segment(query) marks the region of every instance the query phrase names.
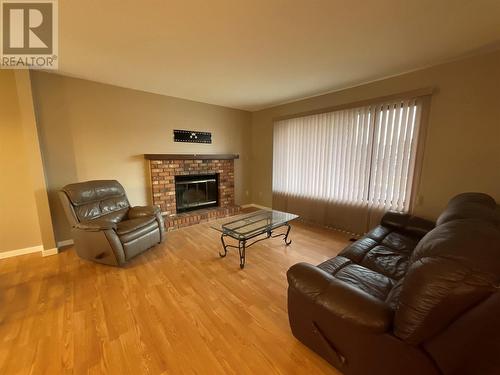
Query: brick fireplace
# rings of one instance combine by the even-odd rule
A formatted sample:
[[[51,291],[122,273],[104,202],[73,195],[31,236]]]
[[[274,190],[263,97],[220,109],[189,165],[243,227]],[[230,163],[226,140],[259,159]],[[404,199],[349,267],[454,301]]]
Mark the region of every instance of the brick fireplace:
[[[234,204],[234,159],[238,159],[238,155],[226,154],[203,155],[171,154],[146,154],[145,158],[149,161],[153,204],[159,206],[165,219],[167,230],[175,229],[218,218],[229,216],[239,212],[239,207]],[[216,176],[218,187],[218,207],[203,208],[179,213],[177,209],[175,186],[176,177],[191,175],[211,175]]]

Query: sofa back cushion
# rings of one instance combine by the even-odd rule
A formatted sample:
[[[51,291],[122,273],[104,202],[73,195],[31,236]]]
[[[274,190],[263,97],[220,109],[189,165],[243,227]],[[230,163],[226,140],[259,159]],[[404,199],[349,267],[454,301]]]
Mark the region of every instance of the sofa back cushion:
[[[433,336],[453,322],[458,316],[495,292],[500,281],[500,229],[487,220],[473,219],[458,219],[440,225],[426,235],[418,244],[410,260],[410,266],[402,283],[395,314],[394,329],[395,335],[412,344],[418,344]]]
[[[486,206],[490,208],[495,208],[496,202],[492,197],[487,194],[479,192],[468,192],[462,193],[457,195],[450,199],[448,203],[448,207],[460,205],[464,203],[473,203],[480,204]]]
[[[480,219],[488,221],[496,225],[500,225],[500,216],[498,212],[498,208],[494,199],[488,195],[483,193],[463,193],[456,196],[450,200],[446,208],[438,218],[436,224],[438,225],[455,220],[464,219]]]
[[[129,203],[122,185],[118,181],[112,180],[96,180],[66,185],[62,190],[66,194],[73,208],[75,218],[78,222],[89,221],[98,218],[109,218],[110,221],[117,222],[121,221],[126,215],[129,207]]]

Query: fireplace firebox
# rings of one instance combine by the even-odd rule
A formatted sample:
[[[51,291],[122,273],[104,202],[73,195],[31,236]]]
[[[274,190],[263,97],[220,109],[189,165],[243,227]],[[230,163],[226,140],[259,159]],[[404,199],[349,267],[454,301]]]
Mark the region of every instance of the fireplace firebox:
[[[218,174],[206,174],[204,175],[185,175],[175,176],[176,211],[178,213],[204,208],[219,206],[218,181],[219,177]]]

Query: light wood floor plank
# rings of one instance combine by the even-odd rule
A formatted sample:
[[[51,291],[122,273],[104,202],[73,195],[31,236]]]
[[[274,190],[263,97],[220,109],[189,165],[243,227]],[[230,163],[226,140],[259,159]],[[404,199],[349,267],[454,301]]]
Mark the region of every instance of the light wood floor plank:
[[[240,270],[237,250],[230,250],[226,258],[217,256],[221,246],[219,234],[206,223],[168,233],[166,242],[137,257],[124,268],[113,268],[81,260],[71,248],[56,256],[43,258],[32,254],[0,261],[0,373],[5,374],[300,374],[339,374],[332,367],[305,347],[292,336],[288,323],[286,300],[286,270],[295,263],[304,261],[316,264],[337,254],[348,242],[348,236],[334,231],[296,222],[291,231],[292,244],[286,248],[280,238],[263,241],[247,249],[247,262],[244,270]]]

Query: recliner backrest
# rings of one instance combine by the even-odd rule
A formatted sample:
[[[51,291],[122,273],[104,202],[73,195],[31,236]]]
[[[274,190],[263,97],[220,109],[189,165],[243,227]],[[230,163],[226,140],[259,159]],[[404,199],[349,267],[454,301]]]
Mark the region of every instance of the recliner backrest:
[[[452,199],[444,213],[440,216],[439,225],[423,237],[413,252],[408,270],[402,282],[401,289],[396,306],[394,325],[395,335],[412,344],[419,344],[440,332],[466,311],[498,291],[497,286],[500,281],[500,229],[497,224],[496,204],[492,205],[488,199],[481,203],[476,195],[469,195],[456,199]]]
[[[78,183],[70,184],[63,187],[61,191],[67,198],[71,206],[71,210],[66,210],[68,214],[74,217],[69,220],[73,219],[77,222],[83,222],[93,220],[99,218],[105,218],[114,222],[119,222],[126,216],[130,205],[123,187],[117,180],[94,180]]]

